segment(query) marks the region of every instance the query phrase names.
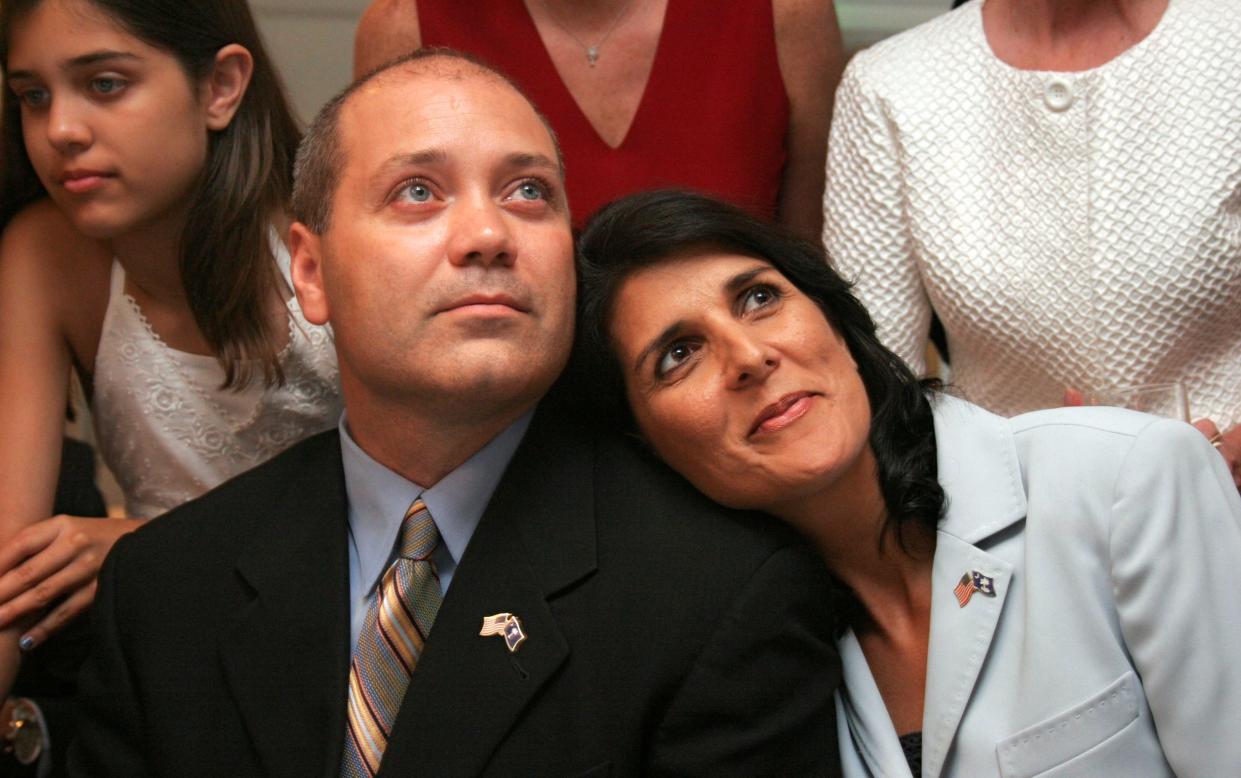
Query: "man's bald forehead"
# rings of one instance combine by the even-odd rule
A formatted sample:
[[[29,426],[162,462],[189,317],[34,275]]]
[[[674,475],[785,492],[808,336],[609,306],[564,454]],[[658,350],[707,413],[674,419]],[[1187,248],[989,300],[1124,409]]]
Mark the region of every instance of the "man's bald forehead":
[[[460,83],[475,80],[485,81],[513,92],[525,103],[547,131],[555,151],[556,161],[562,180],[564,176],[563,157],[558,138],[550,123],[520,87],[507,76],[467,54],[450,49],[434,48],[423,48],[379,67],[363,77],[345,92],[342,110],[347,107],[350,98],[357,92],[366,92],[369,87],[381,88],[390,83],[407,83],[422,79],[447,81]]]
[[[519,92],[511,81],[486,65],[455,53],[450,54],[433,49],[424,49],[429,53],[419,57],[404,57],[379,68],[361,79],[360,84],[385,81],[391,79],[403,79],[417,77],[429,77],[460,81],[476,78],[486,79],[510,87]]]
[[[341,97],[342,104],[347,104],[355,93],[366,90],[370,86],[381,86],[394,82],[405,82],[420,78],[438,79],[459,82],[475,79],[485,80],[510,89],[521,97],[539,117],[550,132],[550,125],[519,86],[505,75],[469,54],[450,49],[428,47],[413,52],[379,66],[361,77],[345,90]]]

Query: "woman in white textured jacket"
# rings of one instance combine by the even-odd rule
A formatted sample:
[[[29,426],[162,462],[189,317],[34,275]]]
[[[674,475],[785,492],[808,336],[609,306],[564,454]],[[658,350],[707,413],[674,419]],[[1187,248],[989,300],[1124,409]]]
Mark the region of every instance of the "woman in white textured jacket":
[[[932,310],[940,317],[947,333],[953,380],[973,402],[1005,415],[1061,404],[1066,388],[1090,393],[1135,384],[1183,381],[1200,430],[1214,439],[1241,485],[1241,480],[1241,185],[1241,45],[1241,16],[1233,0],[974,0],[960,8],[860,53],[850,65],[839,91],[829,150],[824,233],[826,247],[878,322],[881,338],[918,373],[925,372],[923,351]]]
[[[1241,500],[1222,462],[1200,433],[1180,422],[1113,408],[1058,408],[1005,419],[920,384],[902,362],[876,340],[873,321],[815,246],[799,243],[725,205],[692,194],[656,194],[624,199],[600,213],[583,233],[579,331],[581,354],[594,357],[592,397],[624,413],[657,454],[710,497],[730,506],[764,510],[803,532],[819,550],[853,606],[839,640],[845,680],[837,699],[841,754],[847,776],[1234,776],[1241,764],[1241,666],[1233,657],[1241,640]]]

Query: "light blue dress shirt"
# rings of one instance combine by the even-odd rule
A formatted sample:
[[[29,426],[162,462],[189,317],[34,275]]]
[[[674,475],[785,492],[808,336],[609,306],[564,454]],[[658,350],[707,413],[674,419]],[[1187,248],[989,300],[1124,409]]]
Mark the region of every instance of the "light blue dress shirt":
[[[446,595],[456,568],[501,477],[526,431],[533,415],[531,410],[503,431],[469,459],[430,488],[419,486],[381,464],[364,452],[352,438],[344,414],[339,425],[343,465],[348,503],[351,645],[356,647],[365,617],[383,573],[396,557],[396,543],[403,518],[410,505],[421,495],[443,540],[433,556],[442,590]]]

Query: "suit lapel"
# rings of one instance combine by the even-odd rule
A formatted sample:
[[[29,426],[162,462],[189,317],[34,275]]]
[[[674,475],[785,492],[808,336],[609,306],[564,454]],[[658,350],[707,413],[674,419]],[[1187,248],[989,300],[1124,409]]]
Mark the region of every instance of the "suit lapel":
[[[925,775],[935,778],[939,775],[988,652],[1007,596],[1012,570],[1010,564],[950,535],[940,532],[932,572],[932,608],[923,727],[923,769]],[[963,575],[975,571],[992,578],[995,596],[973,593],[965,606],[960,605],[953,591]]]
[[[910,778],[909,766],[892,720],[855,634],[851,629],[839,639],[838,646],[843,668],[843,688],[838,691],[839,711],[843,712],[852,743],[868,775],[878,778]]]
[[[237,563],[238,573],[254,591],[254,598],[240,614],[221,651],[225,676],[266,773],[285,776],[337,775],[344,730],[349,639],[346,505],[338,439],[333,433],[316,440],[303,459],[293,464],[297,471],[283,495],[269,501],[273,515],[262,523]]]
[[[507,470],[459,564],[401,708],[379,774],[473,775],[482,773],[494,751],[528,703],[568,657],[569,649],[547,600],[594,570],[593,456],[590,443],[557,424],[553,414],[541,409]],[[501,636],[482,637],[478,634],[484,617],[506,611],[520,618],[528,639],[511,653]],[[444,748],[445,743],[468,743],[468,748]]]
[[[987,540],[1025,518],[1027,507],[1019,457],[1008,421],[945,395],[935,403],[935,426],[939,479],[948,498],[948,509],[938,531],[932,574],[931,626],[923,725],[923,771],[925,776],[939,777],[997,630],[1012,578],[1012,565],[978,547]],[[963,576],[976,572],[991,579],[995,595],[975,592],[962,607],[954,591]]]

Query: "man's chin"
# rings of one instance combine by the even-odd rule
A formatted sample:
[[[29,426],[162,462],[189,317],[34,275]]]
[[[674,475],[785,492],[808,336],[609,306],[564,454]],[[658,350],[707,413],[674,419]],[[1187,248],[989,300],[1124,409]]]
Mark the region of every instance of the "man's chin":
[[[438,394],[447,399],[465,404],[476,403],[484,406],[534,404],[551,386],[562,370],[566,359],[552,356],[546,350],[534,348],[478,348],[460,350],[451,362],[439,365],[434,371],[440,383]]]

